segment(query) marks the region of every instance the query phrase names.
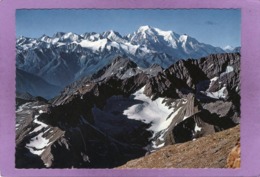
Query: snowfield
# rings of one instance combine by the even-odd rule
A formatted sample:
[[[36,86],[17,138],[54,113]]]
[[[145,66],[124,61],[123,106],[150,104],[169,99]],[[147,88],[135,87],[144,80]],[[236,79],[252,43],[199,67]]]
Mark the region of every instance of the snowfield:
[[[142,103],[141,104],[137,104],[130,107],[122,113],[125,115],[130,119],[140,120],[141,121],[147,124],[152,123],[151,127],[147,130],[150,130],[154,132],[157,132],[162,130],[168,127],[170,123],[169,119],[167,120],[168,116],[171,114],[173,110],[166,106],[163,102],[164,98],[159,98],[153,101],[143,93],[145,88],[146,87],[144,87],[139,90],[132,95],[136,96],[133,99],[142,101]]]
[[[130,107],[122,113],[125,115],[130,119],[140,120],[141,121],[147,124],[151,124],[151,125],[147,130],[151,131],[155,134],[167,128],[168,128],[172,121],[178,114],[182,109],[184,107],[181,107],[174,111],[174,107],[168,107],[164,101],[164,98],[160,98],[160,97],[153,101],[143,93],[145,88],[145,86],[133,94],[135,100],[138,100],[142,102],[142,103],[134,105]]]
[[[39,125],[28,134],[36,133],[37,135],[31,138],[29,143],[27,143],[25,147],[33,154],[40,156],[44,151],[47,146],[53,142],[48,141],[50,140],[46,138],[45,139],[44,134],[50,130],[51,129],[46,127],[48,127],[48,125],[42,122],[37,119],[40,115],[40,114],[44,112],[43,110],[40,110],[37,112],[41,113],[36,115],[35,114],[33,122]]]

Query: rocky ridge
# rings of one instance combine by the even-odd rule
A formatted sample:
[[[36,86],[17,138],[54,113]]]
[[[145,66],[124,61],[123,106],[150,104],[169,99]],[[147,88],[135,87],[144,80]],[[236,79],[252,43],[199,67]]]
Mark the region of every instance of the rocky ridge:
[[[157,151],[166,146],[178,143],[184,143],[190,141],[196,141],[205,136],[234,127],[240,122],[240,87],[239,82],[240,54],[218,54],[195,60],[180,61],[164,70],[156,65],[147,70],[140,70],[136,64],[129,60],[120,57],[115,59],[109,64],[92,76],[88,76],[68,86],[56,97],[48,102],[43,100],[34,100],[26,101],[27,96],[23,97],[26,103],[19,105],[16,113],[17,117],[16,138],[16,168],[23,168],[111,168],[122,165],[128,161]]]

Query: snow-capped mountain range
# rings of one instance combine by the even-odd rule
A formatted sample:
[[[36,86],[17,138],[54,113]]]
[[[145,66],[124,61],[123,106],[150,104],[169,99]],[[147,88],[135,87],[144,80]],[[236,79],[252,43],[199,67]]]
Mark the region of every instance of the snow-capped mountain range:
[[[158,64],[164,68],[168,67],[180,59],[185,59],[192,58],[196,59],[207,56],[210,54],[225,53],[226,51],[221,48],[202,43],[191,37],[185,34],[180,35],[172,31],[164,31],[160,29],[148,26],[141,26],[138,30],[133,33],[126,36],[121,36],[119,33],[112,30],[105,32],[101,34],[93,32],[80,35],[71,32],[67,33],[59,32],[50,37],[45,35],[39,38],[31,38],[21,37],[17,39],[16,44],[17,51],[16,64],[17,68],[28,73],[39,76],[50,84],[59,87],[63,87],[79,79],[84,76],[93,74],[98,70],[110,63],[115,57],[120,56],[126,57],[135,62],[140,68],[146,68],[153,64]]]

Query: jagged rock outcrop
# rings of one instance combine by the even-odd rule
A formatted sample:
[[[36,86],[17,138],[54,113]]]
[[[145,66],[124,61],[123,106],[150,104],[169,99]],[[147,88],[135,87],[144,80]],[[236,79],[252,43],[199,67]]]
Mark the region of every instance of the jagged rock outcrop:
[[[146,89],[146,94],[150,96],[159,96],[170,95],[174,97],[180,96],[183,94],[192,93],[196,93],[197,97],[203,97],[203,95],[215,99],[219,99],[209,92],[214,92],[224,87],[224,85],[228,84],[227,90],[239,94],[240,92],[239,82],[240,62],[240,54],[236,53],[234,54],[225,54],[209,55],[208,57],[202,58],[199,60],[181,60],[177,62],[164,71],[160,73],[155,77],[151,79],[147,88]]]
[[[233,127],[240,122],[240,81],[239,77],[240,69],[240,54],[225,54],[223,55],[210,55],[209,57],[196,60],[178,61],[170,67],[156,76],[150,79],[145,88],[144,93],[155,101],[159,97],[170,97],[168,104],[174,103],[176,105],[180,105],[174,107],[176,111],[172,122],[168,127],[167,131],[163,130],[155,134],[155,144],[160,145],[164,144],[165,145],[184,142],[194,139],[226,129]],[[178,110],[179,106],[182,109]]]
[[[112,168],[123,164],[132,159],[138,158],[146,154],[153,153],[168,145],[185,143],[191,141],[195,142],[206,136],[231,128],[240,123],[240,85],[239,72],[240,54],[216,54],[198,60],[192,59],[178,62],[164,70],[156,65],[151,66],[148,70],[143,70],[130,60],[119,57],[92,76],[85,77],[69,85],[57,96],[50,101],[30,98],[17,106],[16,167],[21,168],[40,168],[44,167],[51,168]],[[222,158],[220,162],[214,161],[212,167],[222,164]],[[218,144],[217,148],[222,145]]]
[[[136,158],[144,155],[145,151],[141,147],[146,144],[150,133],[143,134],[144,130],[147,125],[137,121],[127,119],[123,121],[118,122],[126,125],[120,132],[113,136],[111,136],[103,131],[100,130],[98,126],[94,124],[83,114],[78,117],[77,104],[69,109],[76,111],[71,113],[71,112],[56,108],[57,109],[52,108],[48,105],[37,102],[32,102],[21,106],[17,112],[16,143],[16,168],[50,168],[107,168],[117,166],[124,163],[130,159]],[[65,117],[68,114],[73,117]],[[144,139],[140,138],[142,133]],[[63,119],[58,116],[65,116]],[[137,140],[133,137],[139,137]],[[124,128],[128,128],[126,132]],[[128,137],[132,139],[124,139]],[[73,115],[72,113],[77,113]]]

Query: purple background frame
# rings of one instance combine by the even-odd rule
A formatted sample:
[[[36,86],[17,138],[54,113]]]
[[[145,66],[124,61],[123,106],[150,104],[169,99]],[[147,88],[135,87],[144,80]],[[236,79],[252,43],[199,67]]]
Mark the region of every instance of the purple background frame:
[[[104,176],[108,177],[137,176],[151,177],[186,176],[260,176],[260,121],[258,121],[258,110],[260,103],[260,69],[260,53],[258,49],[260,49],[260,0],[162,0],[83,0],[0,0],[0,143],[0,176],[52,176]],[[36,169],[15,169],[14,165],[15,155],[15,80],[15,9],[29,9],[31,8],[36,9],[63,8],[81,8],[112,9],[123,8],[166,8],[170,9],[181,8],[237,8],[241,9],[242,18],[241,21],[242,34],[241,41],[242,48],[241,55],[241,93],[242,97],[241,112],[241,134],[242,156],[242,163],[240,169],[131,169],[127,170],[99,169]]]

